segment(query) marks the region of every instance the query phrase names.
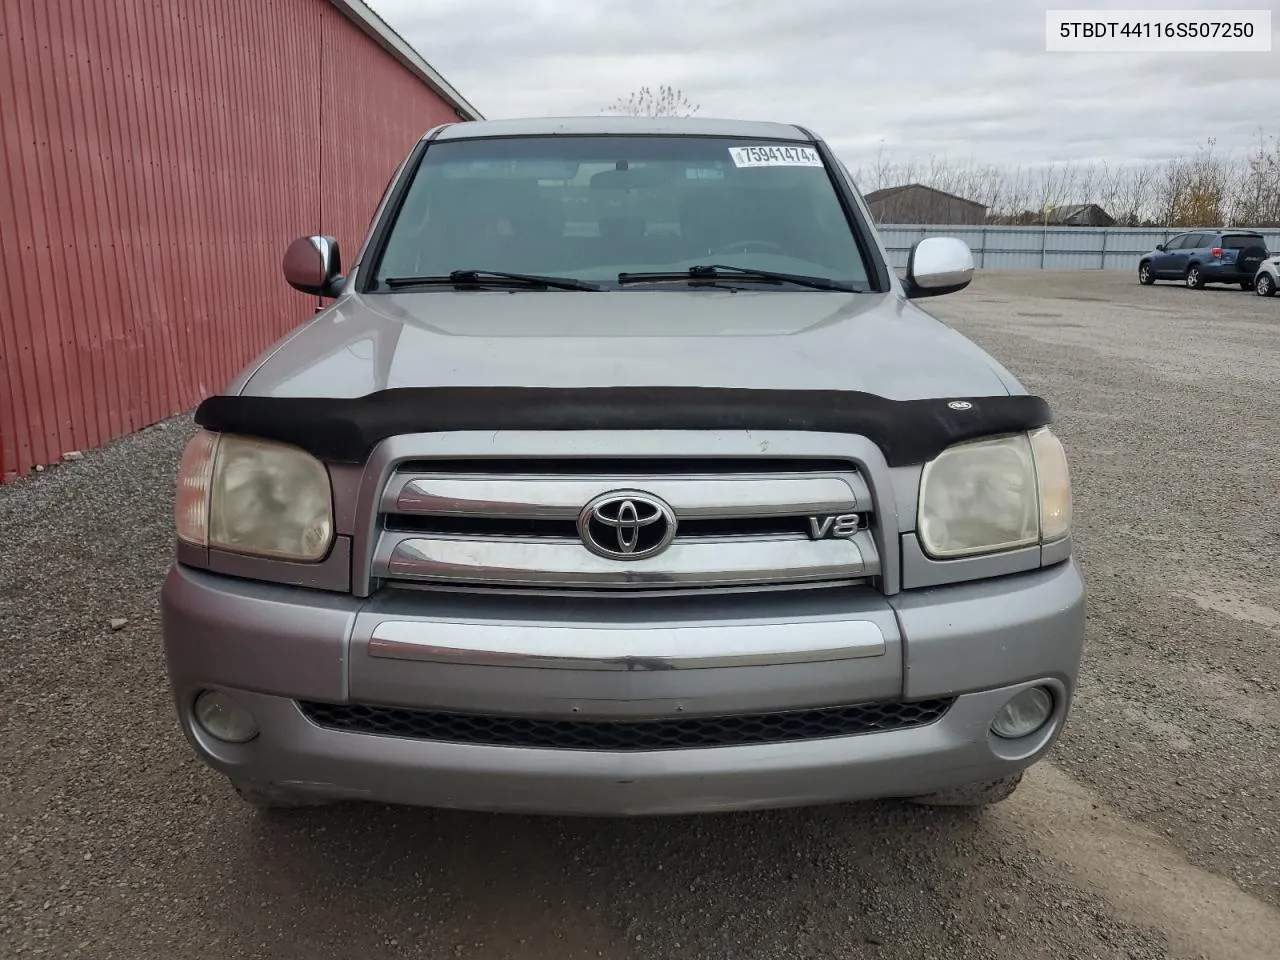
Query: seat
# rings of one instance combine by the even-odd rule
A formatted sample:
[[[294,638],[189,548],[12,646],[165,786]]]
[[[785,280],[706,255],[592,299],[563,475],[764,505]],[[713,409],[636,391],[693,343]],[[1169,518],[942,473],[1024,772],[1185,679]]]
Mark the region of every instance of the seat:
[[[608,216],[599,220],[600,250],[597,259],[606,264],[629,265],[646,265],[652,263],[653,245],[645,236],[647,224],[644,218],[639,216]]]
[[[544,260],[553,246],[549,241],[563,231],[563,219],[557,220],[558,201],[540,199],[536,183],[495,179],[459,180],[441,193],[433,213],[432,262],[447,265],[447,269],[485,269],[519,271],[531,269],[528,263],[539,256]]]
[[[680,223],[682,243],[687,257],[691,259],[703,259],[730,243],[747,238],[741,231],[742,209],[735,196],[717,188],[714,195],[694,196],[684,201],[680,209]]]
[[[505,250],[515,271],[558,272],[567,269],[572,270],[573,265],[565,262],[566,252],[562,241],[566,220],[563,202],[555,197],[542,196],[536,184],[521,182],[519,188],[509,195],[505,211],[512,231]]]

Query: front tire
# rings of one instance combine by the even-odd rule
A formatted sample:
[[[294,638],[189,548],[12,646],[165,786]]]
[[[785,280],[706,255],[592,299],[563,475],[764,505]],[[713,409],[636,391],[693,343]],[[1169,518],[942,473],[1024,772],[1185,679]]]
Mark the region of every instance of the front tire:
[[[991,805],[1007,799],[1014,793],[1024,775],[1020,773],[996,780],[964,785],[917,797],[909,798],[912,803],[929,806],[980,807]]]
[[[1154,285],[1156,278],[1150,263],[1144,262],[1140,264],[1138,273],[1140,285]]]
[[[1261,297],[1270,297],[1275,295],[1277,290],[1277,285],[1275,280],[1267,273],[1260,273],[1256,278],[1253,285],[1255,294]]]
[[[1187,287],[1193,289],[1203,289],[1205,283],[1202,271],[1198,264],[1192,264],[1187,270],[1185,277],[1185,282]]]

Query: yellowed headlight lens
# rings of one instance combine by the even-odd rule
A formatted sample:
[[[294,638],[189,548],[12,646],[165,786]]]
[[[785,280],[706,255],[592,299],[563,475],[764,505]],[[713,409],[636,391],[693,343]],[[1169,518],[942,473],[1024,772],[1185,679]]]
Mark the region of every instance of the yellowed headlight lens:
[[[333,539],[332,492],[327,470],[321,462],[299,448],[253,438],[223,435],[218,446],[211,481],[208,546],[235,552],[302,562],[321,560],[327,554]]]

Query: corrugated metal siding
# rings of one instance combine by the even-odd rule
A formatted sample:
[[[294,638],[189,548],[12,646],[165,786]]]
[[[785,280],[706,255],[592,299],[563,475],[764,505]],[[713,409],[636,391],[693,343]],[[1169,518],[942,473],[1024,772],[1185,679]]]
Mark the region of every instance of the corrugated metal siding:
[[[338,131],[349,130],[351,135],[328,135],[321,144],[322,164],[326,179],[322,211],[323,231],[338,239],[345,265],[349,266],[366,234],[374,209],[388,182],[416,140],[429,128],[459,117],[446,103],[429,94],[414,76],[400,66],[345,17],[326,5],[323,32],[322,84],[326,98],[326,110],[333,117]],[[349,55],[359,49],[360,56]]]
[[[970,246],[978,269],[1009,270],[1137,270],[1138,257],[1174,235],[1185,232],[1186,228],[1137,228],[1041,227],[878,224],[877,228],[894,267],[905,268],[911,245],[927,236],[947,236],[959,238]],[[1269,251],[1280,250],[1280,230],[1265,229],[1259,231],[1266,239]]]
[[[188,408],[226,383],[242,365],[310,314],[315,303],[287,288],[280,274],[280,256],[293,236],[318,231],[333,233],[353,257],[384,185],[414,140],[431,125],[457,118],[455,112],[325,0],[5,0],[0,6],[0,201],[6,227],[0,234],[0,479],[55,461],[67,450],[88,448]]]

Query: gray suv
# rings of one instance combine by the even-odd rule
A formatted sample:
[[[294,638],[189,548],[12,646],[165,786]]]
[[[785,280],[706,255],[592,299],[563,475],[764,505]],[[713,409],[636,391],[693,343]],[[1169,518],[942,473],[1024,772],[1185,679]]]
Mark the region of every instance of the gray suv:
[[[666,814],[893,798],[971,806],[1004,799],[1062,732],[1076,685],[1084,628],[1084,584],[1072,549],[1069,468],[1046,405],[982,350],[920,309],[914,301],[963,289],[974,274],[969,248],[945,236],[918,241],[901,279],[891,267],[855,184],[819,136],[793,125],[697,119],[586,118],[455,123],[428,131],[397,171],[347,272],[333,237],[302,237],[284,255],[284,276],[296,290],[333,301],[199,406],[176,486],[177,555],[161,592],[167,664],[181,726],[195,752],[252,803],[270,808],[349,799],[484,810],[582,814]]]

